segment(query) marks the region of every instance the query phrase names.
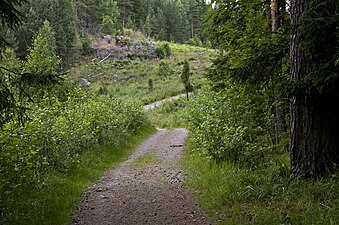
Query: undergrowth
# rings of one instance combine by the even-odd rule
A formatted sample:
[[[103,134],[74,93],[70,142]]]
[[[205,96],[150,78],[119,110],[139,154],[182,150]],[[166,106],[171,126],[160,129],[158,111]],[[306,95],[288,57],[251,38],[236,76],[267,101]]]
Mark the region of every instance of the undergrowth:
[[[1,211],[0,224],[12,224],[31,225],[36,224],[53,225],[68,224],[75,215],[73,213],[83,197],[83,194],[90,185],[103,175],[104,171],[111,169],[123,162],[136,147],[143,140],[155,132],[154,128],[144,128],[127,139],[118,146],[113,146],[109,144],[100,145],[83,154],[79,159],[81,162],[65,173],[52,170],[45,174],[44,182],[38,185],[34,184],[29,184],[20,188],[14,192],[8,193],[1,203]]]
[[[269,224],[322,224],[335,225],[339,220],[339,182],[337,174],[327,179],[316,180],[289,180],[288,154],[284,154],[274,156],[271,163],[256,170],[252,170],[239,167],[225,161],[217,164],[214,160],[209,160],[191,149],[186,149],[182,162],[182,166],[186,171],[186,185],[192,188],[198,189],[200,194],[198,194],[199,204],[202,208],[216,224],[260,224],[264,225]]]
[[[129,143],[135,135],[142,136],[139,132],[143,131],[148,134],[147,130],[154,131],[140,105],[134,101],[127,99],[123,101],[105,96],[92,96],[79,90],[67,95],[67,100],[61,101],[56,97],[42,99],[39,103],[30,105],[29,118],[22,127],[14,122],[6,124],[0,134],[0,206],[0,224],[62,224],[74,208],[74,204],[81,199],[81,194],[88,185],[101,175],[103,170],[108,169],[110,165],[117,163],[130,152],[132,147]]]

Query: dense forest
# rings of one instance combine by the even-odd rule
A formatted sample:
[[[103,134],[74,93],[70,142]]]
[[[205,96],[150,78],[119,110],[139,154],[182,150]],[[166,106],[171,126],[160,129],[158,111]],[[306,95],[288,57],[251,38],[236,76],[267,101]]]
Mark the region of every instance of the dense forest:
[[[339,101],[339,2],[335,0],[252,0],[219,0],[213,1],[193,0],[0,0],[0,130],[0,216],[5,224],[14,223],[41,209],[48,196],[39,202],[37,197],[61,180],[74,178],[74,171],[86,172],[88,158],[97,156],[104,148],[117,148],[142,133],[150,134],[156,126],[182,126],[189,130],[186,163],[195,187],[203,189],[202,203],[213,219],[236,224],[334,224],[338,220],[339,108],[335,106]],[[146,113],[141,105],[183,93],[187,100],[182,99]],[[80,78],[89,80],[85,88],[78,84]],[[69,216],[63,215],[58,224],[65,223]],[[21,195],[28,203],[16,204]],[[32,201],[32,209],[23,210]],[[67,213],[75,207],[71,203]],[[54,178],[66,174],[67,178]]]

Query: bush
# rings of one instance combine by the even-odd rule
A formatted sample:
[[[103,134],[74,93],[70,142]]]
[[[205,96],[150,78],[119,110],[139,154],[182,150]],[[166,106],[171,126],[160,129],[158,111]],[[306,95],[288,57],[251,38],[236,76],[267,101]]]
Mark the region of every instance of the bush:
[[[90,37],[85,37],[87,38],[83,38],[81,41],[82,49],[82,54],[86,56],[89,55],[93,54],[92,53],[91,48],[92,39]]]
[[[158,67],[157,71],[157,75],[160,77],[168,77],[174,74],[174,71],[172,67],[167,63],[163,61],[161,61]]]
[[[264,134],[263,129],[260,125],[258,118],[264,118],[264,114],[260,116],[253,111],[249,110],[249,106],[253,107],[252,103],[251,96],[240,87],[235,86],[231,86],[220,93],[208,92],[193,99],[188,114],[188,125],[191,136],[191,140],[196,150],[207,156],[212,158],[219,162],[225,160],[237,164],[248,166],[255,166],[262,157],[268,150],[268,143],[264,141],[265,139],[261,138]]]
[[[104,96],[89,96],[80,92],[68,97],[68,101],[64,102],[59,102],[57,98],[52,99],[53,103],[51,107],[45,107],[51,103],[42,101],[38,106],[30,106],[32,109],[30,116],[32,120],[26,122],[25,127],[17,127],[15,123],[11,123],[6,125],[0,135],[0,142],[1,146],[0,157],[0,198],[3,193],[16,190],[14,189],[29,182],[35,182],[39,183],[44,182],[44,173],[50,170],[64,172],[75,166],[79,163],[79,158],[84,152],[89,151],[96,146],[108,144],[113,147],[122,143],[128,137],[136,131],[142,128],[149,126],[146,116],[139,105],[129,101],[122,101]]]
[[[165,42],[167,43],[160,44],[160,45],[156,47],[155,51],[156,55],[159,59],[163,59],[167,57],[171,57],[172,53],[171,49],[169,45],[169,43]]]

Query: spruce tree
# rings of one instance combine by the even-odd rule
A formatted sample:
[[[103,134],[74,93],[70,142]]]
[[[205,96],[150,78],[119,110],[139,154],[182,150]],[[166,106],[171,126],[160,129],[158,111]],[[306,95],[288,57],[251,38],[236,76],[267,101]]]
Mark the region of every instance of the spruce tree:
[[[190,76],[191,74],[190,69],[190,65],[188,61],[186,60],[185,60],[183,65],[183,69],[181,74],[181,78],[182,82],[183,83],[185,88],[187,101],[189,101],[189,91],[190,91],[192,87],[190,81]]]

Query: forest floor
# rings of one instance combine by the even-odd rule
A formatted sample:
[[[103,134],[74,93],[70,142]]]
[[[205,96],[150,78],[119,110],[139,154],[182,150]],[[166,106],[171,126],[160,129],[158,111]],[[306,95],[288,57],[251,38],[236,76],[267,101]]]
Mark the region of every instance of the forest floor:
[[[86,194],[82,204],[79,209],[78,215],[74,220],[72,225],[96,225],[153,224],[170,225],[174,224],[178,225],[183,224],[210,224],[205,217],[199,210],[196,202],[194,198],[195,191],[183,187],[182,180],[182,170],[178,168],[177,162],[181,158],[181,154],[188,132],[184,129],[180,128],[171,130],[162,129],[158,129],[157,133],[141,144],[129,158],[117,168],[107,172],[100,180],[100,181],[90,188]]]

